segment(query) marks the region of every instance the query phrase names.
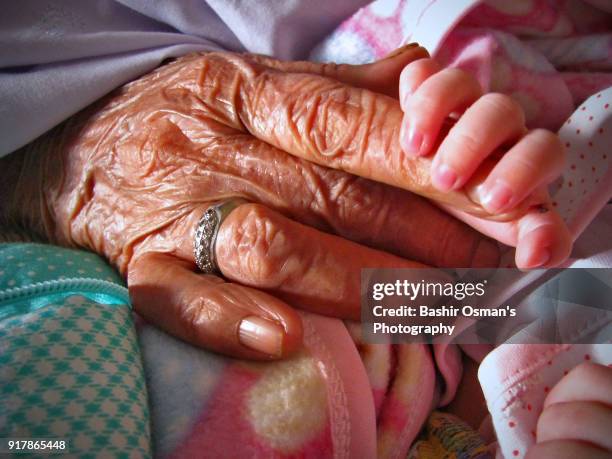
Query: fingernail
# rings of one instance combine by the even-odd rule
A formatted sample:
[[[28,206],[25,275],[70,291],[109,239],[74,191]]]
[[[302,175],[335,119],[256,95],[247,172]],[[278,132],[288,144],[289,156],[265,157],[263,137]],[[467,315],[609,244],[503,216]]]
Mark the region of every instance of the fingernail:
[[[388,59],[393,58],[403,53],[407,50],[419,46],[418,43],[411,43],[400,47],[396,49],[387,55],[384,59]]]
[[[284,335],[284,329],[278,324],[272,321],[256,316],[250,316],[245,318],[240,322],[239,329],[239,341],[246,347],[274,356],[278,357],[282,355],[282,346]]]
[[[434,168],[432,175],[432,182],[435,187],[443,191],[448,191],[454,188],[457,181],[457,175],[453,169],[445,164],[443,163]]]
[[[550,261],[551,257],[551,251],[547,248],[542,248],[533,251],[526,264],[528,268],[534,268],[541,267],[545,265]]]
[[[507,207],[510,203],[512,201],[513,195],[511,188],[504,183],[498,180],[495,184],[484,191],[481,201],[482,206],[490,213],[494,213],[499,212]]]
[[[421,149],[423,141],[423,136],[414,126],[404,123],[403,128],[401,135],[401,144],[404,151],[414,155],[418,155]]]
[[[530,230],[529,232],[520,238],[517,248],[516,255],[516,264],[522,269],[529,269],[543,267],[551,263],[552,257],[552,250],[550,244],[551,228],[547,226],[540,226]]]

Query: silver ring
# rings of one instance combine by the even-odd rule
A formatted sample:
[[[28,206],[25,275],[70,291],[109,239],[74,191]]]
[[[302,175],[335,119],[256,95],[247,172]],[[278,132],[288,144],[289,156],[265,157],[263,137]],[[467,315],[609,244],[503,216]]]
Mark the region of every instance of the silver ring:
[[[196,265],[203,273],[208,274],[216,273],[220,272],[216,261],[215,250],[217,234],[220,226],[227,216],[240,205],[250,203],[246,200],[241,198],[232,198],[217,203],[207,208],[200,219],[196,228],[194,242],[194,253]]]

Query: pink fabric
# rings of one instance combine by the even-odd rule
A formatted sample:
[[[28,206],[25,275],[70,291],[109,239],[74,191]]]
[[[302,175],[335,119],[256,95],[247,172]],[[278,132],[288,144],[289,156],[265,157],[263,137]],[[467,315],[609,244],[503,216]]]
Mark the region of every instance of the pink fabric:
[[[368,380],[355,345],[342,321],[303,312],[304,350],[290,360],[260,363],[235,360],[196,349],[175,339],[140,320],[137,328],[147,374],[156,456],[176,458],[210,457],[289,458],[355,458],[376,456],[376,417]],[[412,367],[405,372],[412,375]]]
[[[440,61],[450,67],[459,67],[475,75],[486,92],[502,92],[510,94],[521,103],[525,111],[527,124],[531,127],[542,127],[555,130],[566,120],[573,110],[573,98],[561,75],[544,56],[513,35],[492,29],[482,28],[467,28],[461,26],[451,32],[438,53]],[[520,55],[520,60],[515,58]]]

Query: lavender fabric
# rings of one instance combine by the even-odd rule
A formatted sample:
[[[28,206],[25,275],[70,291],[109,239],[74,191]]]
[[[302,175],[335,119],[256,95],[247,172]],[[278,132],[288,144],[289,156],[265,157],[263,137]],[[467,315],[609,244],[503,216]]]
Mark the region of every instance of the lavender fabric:
[[[301,59],[344,19],[368,2],[364,0],[264,0],[250,1],[228,0],[60,0],[23,0],[6,3],[0,16],[0,147],[0,157],[21,147],[115,88],[157,67],[164,59],[198,51],[216,50],[245,51],[268,54],[285,59]]]

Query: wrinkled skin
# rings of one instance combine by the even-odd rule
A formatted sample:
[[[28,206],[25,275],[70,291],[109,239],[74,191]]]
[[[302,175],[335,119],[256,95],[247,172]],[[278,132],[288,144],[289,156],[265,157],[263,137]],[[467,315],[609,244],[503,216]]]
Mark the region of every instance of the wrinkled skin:
[[[181,59],[127,86],[116,96],[93,108],[94,115],[83,114],[84,125],[72,128],[74,136],[65,146],[78,155],[68,154],[71,162],[63,172],[66,178],[74,179],[55,191],[51,205],[57,222],[71,222],[67,227],[59,227],[58,237],[104,254],[124,272],[137,245],[145,244],[150,249],[176,252],[189,260],[191,247],[177,252],[176,238],[185,236],[181,230],[173,237],[150,239],[173,222],[190,215],[199,204],[197,215],[211,202],[230,197],[243,196],[277,209],[306,224],[347,236],[360,242],[371,243],[367,235],[361,235],[359,226],[376,225],[376,234],[393,228],[392,222],[382,221],[391,209],[384,209],[403,199],[418,200],[407,194],[341,172],[315,166],[287,155],[287,151],[330,167],[360,172],[379,181],[391,182],[424,195],[441,199],[465,210],[483,212],[462,193],[439,194],[430,186],[427,168],[429,161],[409,158],[401,152],[397,143],[397,128],[402,114],[396,102],[365,91],[358,91],[331,79],[280,72],[254,63],[258,59],[222,54],[211,54]],[[417,243],[404,255],[444,266],[444,259],[434,260],[421,253],[423,244]],[[252,136],[252,131],[279,149]]]
[[[495,244],[407,189],[476,215],[486,214],[464,191],[441,193],[430,186],[427,170],[430,159],[409,157],[402,153],[397,139],[402,113],[395,98],[399,73],[408,61],[427,56],[423,48],[411,47],[399,55],[369,66],[358,67],[278,62],[264,57],[218,53],[185,56],[125,86],[76,116],[37,146],[47,156],[41,164],[43,221],[51,239],[64,245],[82,246],[105,256],[126,275],[136,310],[164,329],[196,345],[247,358],[281,357],[294,351],[301,341],[300,319],[288,304],[336,317],[359,317],[359,273],[361,267],[455,266],[494,266],[499,258]],[[217,239],[217,260],[225,278],[243,285],[195,273],[192,251],[193,232],[200,216],[210,203],[237,195],[259,204],[242,205],[225,220]],[[239,329],[242,318],[256,315],[281,326],[282,338],[273,345],[244,345]],[[357,175],[405,188],[395,188]]]

